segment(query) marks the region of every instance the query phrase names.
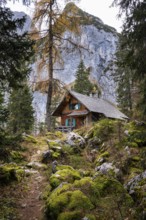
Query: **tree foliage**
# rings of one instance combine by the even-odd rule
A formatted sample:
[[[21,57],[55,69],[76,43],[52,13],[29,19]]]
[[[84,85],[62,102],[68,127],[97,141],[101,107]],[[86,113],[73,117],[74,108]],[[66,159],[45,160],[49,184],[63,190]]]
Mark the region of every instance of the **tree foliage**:
[[[68,11],[61,12],[57,0],[39,0],[36,4],[34,18],[34,23],[37,24],[41,33],[39,37],[37,35],[37,43],[36,45],[37,51],[40,56],[41,57],[39,57],[41,61],[39,67],[47,67],[48,76],[49,80],[48,87],[46,110],[46,121],[47,129],[50,130],[51,128],[51,106],[52,102],[53,86],[53,78],[54,64],[57,59],[61,62],[61,57],[59,49],[61,44],[64,42],[62,41],[68,41],[69,43],[73,43],[71,40],[66,38],[64,40],[62,36],[64,30],[69,30],[75,32],[77,32],[77,21],[74,15],[68,13]],[[41,29],[44,25],[45,23],[45,29]],[[75,42],[74,45],[75,47]]]
[[[86,69],[84,64],[82,60],[81,61],[78,67],[76,74],[75,73],[76,78],[75,83],[73,89],[77,92],[87,95],[88,95],[92,92],[94,85],[90,82],[89,77],[89,73],[90,75],[89,69]]]
[[[32,105],[32,96],[30,92],[29,87],[26,85],[21,88],[13,90],[11,95],[10,98],[8,108],[9,112],[8,125],[8,129],[14,134],[18,133],[20,134],[24,132],[28,133],[29,132],[32,130],[34,122],[34,111]]]
[[[125,40],[124,41],[121,45],[121,50],[126,50],[126,54],[125,55],[121,60],[122,66],[124,67],[125,66],[132,70],[132,78],[136,85],[137,85],[138,89],[141,94],[140,99],[141,99],[139,103],[137,103],[141,109],[142,110],[143,118],[145,118],[146,116],[146,109],[142,107],[144,107],[145,99],[144,100],[145,94],[146,84],[146,80],[144,80],[146,76],[146,31],[145,33],[146,28],[146,24],[145,20],[146,16],[146,4],[145,0],[114,0],[114,4],[120,8],[119,17],[123,14],[125,15],[122,34]]]
[[[8,87],[13,87],[20,83],[28,74],[30,70],[28,66],[28,62],[30,61],[31,57],[33,54],[32,45],[33,47],[33,41],[28,37],[27,33],[20,34],[18,33],[18,29],[22,29],[25,21],[24,17],[20,19],[14,19],[13,14],[8,8],[4,8],[0,7],[0,86],[3,86],[7,84]]]

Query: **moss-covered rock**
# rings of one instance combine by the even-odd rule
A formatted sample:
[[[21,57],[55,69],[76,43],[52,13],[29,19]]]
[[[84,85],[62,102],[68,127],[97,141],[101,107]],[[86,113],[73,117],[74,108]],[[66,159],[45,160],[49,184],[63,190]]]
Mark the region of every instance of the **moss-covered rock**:
[[[55,219],[83,219],[84,217],[88,217],[88,219],[104,219],[106,215],[111,217],[115,217],[117,219],[121,219],[121,212],[125,218],[128,214],[128,210],[132,207],[133,203],[132,198],[128,194],[120,182],[113,178],[111,178],[105,175],[99,175],[94,179],[89,177],[85,177],[79,180],[76,180],[71,184],[64,183],[54,190],[53,190],[48,199],[46,207],[48,219],[52,220]],[[120,203],[120,210],[117,209],[117,207]],[[113,216],[110,216],[112,212]],[[96,213],[96,215],[93,214]]]
[[[106,162],[108,157],[110,156],[109,152],[107,151],[103,152],[103,153],[98,155],[95,161],[96,165],[97,166],[98,166],[104,162]]]
[[[46,212],[48,217],[52,220],[55,219],[63,219],[63,217],[66,219],[74,219],[75,215],[77,218],[77,219],[83,215],[82,213],[83,213],[90,210],[94,208],[94,207],[89,198],[83,193],[79,190],[74,190],[76,191],[66,191],[59,194],[58,193],[56,198],[56,192],[52,192],[51,196],[48,198],[47,203],[47,208]],[[64,212],[65,210],[65,214]]]
[[[73,191],[71,195],[69,205],[68,203],[68,208],[72,210],[74,210],[74,209],[83,211],[86,210],[90,210],[94,208],[93,204],[91,202],[87,196],[79,190],[74,190],[76,191]]]
[[[75,181],[73,180],[79,179],[81,178],[80,173],[72,168],[71,167],[67,167],[67,168],[59,170],[54,174],[51,175],[50,179],[50,183],[53,188],[56,188],[61,182],[65,182],[72,183]]]
[[[9,164],[5,164],[0,166],[0,183],[3,184],[8,184],[10,182],[15,180],[20,181],[23,177],[25,173],[25,171],[20,167],[13,163]]]

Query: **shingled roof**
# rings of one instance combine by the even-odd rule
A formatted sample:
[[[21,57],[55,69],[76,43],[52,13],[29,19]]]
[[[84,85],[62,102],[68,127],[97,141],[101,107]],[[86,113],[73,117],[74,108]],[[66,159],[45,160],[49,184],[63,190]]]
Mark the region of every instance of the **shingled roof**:
[[[104,115],[109,118],[122,119],[122,120],[127,119],[128,119],[128,117],[120,111],[118,109],[114,104],[104,99],[103,99],[92,97],[85,95],[72,91],[68,91],[69,95],[70,94],[86,107],[88,111],[96,113],[100,113]],[[56,112],[63,101],[62,101],[53,113],[52,115],[55,115],[55,111]]]

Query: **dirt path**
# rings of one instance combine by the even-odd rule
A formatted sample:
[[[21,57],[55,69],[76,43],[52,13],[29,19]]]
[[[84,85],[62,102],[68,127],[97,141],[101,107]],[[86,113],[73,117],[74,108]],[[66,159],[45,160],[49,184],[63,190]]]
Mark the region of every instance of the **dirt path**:
[[[44,220],[44,202],[41,197],[42,197],[42,193],[47,184],[47,179],[43,167],[40,167],[44,164],[39,163],[39,159],[40,155],[42,152],[40,151],[36,151],[31,157],[31,162],[35,164],[36,162],[37,166],[36,165],[35,168],[28,169],[28,173],[30,170],[31,174],[30,176],[26,178],[21,195],[21,198],[19,198],[17,207],[18,209],[18,219],[23,220]],[[26,190],[23,190],[25,189],[26,187]]]
[[[44,204],[42,199],[41,198],[41,194],[45,186],[44,179],[44,177],[40,175],[40,172],[37,172],[33,174],[29,180],[28,185],[27,183],[28,190],[25,194],[23,198],[20,199],[19,204],[19,215],[21,220],[42,220],[43,218],[44,213],[43,212],[43,206]]]

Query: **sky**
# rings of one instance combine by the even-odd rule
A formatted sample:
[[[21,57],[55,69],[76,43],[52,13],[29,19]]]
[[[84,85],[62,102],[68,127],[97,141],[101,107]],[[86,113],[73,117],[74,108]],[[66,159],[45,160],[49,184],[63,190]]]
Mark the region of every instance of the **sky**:
[[[122,20],[121,18],[121,20],[117,18],[118,10],[118,8],[112,7],[110,7],[113,1],[114,0],[81,0],[80,3],[77,4],[80,8],[89,13],[95,16],[100,18],[104,23],[115,28],[118,32],[121,32]],[[12,0],[8,4],[12,10],[17,11],[23,11],[30,15],[33,13],[33,5],[29,6],[30,7],[24,6],[22,5],[21,1],[17,2],[16,1],[14,5]]]

